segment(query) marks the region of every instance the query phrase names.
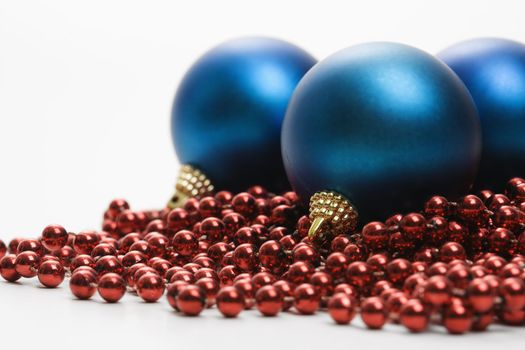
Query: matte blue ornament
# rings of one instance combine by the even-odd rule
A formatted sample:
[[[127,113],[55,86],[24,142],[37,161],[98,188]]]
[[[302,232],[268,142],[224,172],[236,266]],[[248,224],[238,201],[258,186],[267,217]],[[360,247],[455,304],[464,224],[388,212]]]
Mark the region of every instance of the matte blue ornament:
[[[519,176],[525,176],[525,45],[514,41],[492,38],[480,38],[459,43],[441,52],[438,57],[451,67],[463,81],[469,90],[477,107],[482,126],[483,146],[479,173],[476,183],[476,187],[501,190],[506,181],[512,177]]]
[[[282,137],[282,154],[289,180],[302,199],[306,200],[319,191],[328,191],[316,196],[311,203],[311,217],[315,220],[310,234],[314,235],[324,222],[330,224],[332,232],[344,231],[355,224],[355,209],[359,214],[361,223],[420,208],[430,196],[440,194],[453,198],[467,192],[472,183],[477,169],[481,147],[480,126],[475,106],[469,92],[459,78],[442,62],[421,50],[397,43],[369,43],[344,49],[321,61],[306,74],[294,92],[283,124]],[[348,203],[340,200],[336,194],[342,194]],[[347,225],[339,225],[347,219]]]
[[[312,56],[298,47],[284,41],[266,38],[243,38],[226,42],[205,53],[190,69],[184,77],[179,87],[173,104],[171,126],[174,146],[180,162],[200,170],[216,188],[234,191],[246,190],[249,186],[260,184],[273,191],[279,191],[289,187],[282,163],[280,148],[280,131],[289,100],[299,80],[317,62]]]

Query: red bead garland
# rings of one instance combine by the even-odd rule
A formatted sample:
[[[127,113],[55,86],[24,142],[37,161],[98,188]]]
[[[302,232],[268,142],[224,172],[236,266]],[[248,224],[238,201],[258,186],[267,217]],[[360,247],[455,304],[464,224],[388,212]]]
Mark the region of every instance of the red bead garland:
[[[112,201],[104,215],[103,230],[70,234],[60,225],[47,226],[38,239],[13,239],[7,245],[0,240],[0,275],[9,282],[37,276],[42,285],[52,288],[61,284],[65,276],[71,274],[69,285],[72,293],[79,299],[90,299],[96,291],[108,302],[118,302],[127,291],[134,292],[146,302],[156,302],[166,293],[168,303],[176,310],[188,316],[197,316],[206,308],[216,307],[226,317],[236,317],[242,310],[255,308],[265,316],[275,316],[293,307],[301,315],[326,310],[337,324],[349,324],[357,313],[369,328],[380,329],[388,322],[401,324],[411,332],[421,332],[434,325],[440,324],[453,334],[485,330],[494,322],[512,325],[524,325],[525,319],[525,180],[516,177],[508,182],[504,194],[482,191],[479,196],[468,195],[453,203],[441,196],[430,197],[420,213],[396,214],[384,221],[367,223],[360,231],[339,235],[323,242],[312,242],[307,236],[311,222],[294,192],[274,196],[258,185],[236,195],[223,190],[212,197],[190,199],[182,209],[134,212],[122,198]]]

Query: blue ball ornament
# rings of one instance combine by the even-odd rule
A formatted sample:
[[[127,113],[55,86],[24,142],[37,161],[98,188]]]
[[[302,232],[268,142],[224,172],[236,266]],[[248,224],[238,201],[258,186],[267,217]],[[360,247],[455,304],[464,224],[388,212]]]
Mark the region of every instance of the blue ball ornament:
[[[324,191],[342,195],[359,214],[360,222],[385,218],[397,212],[407,212],[421,207],[424,201],[433,195],[440,194],[453,198],[465,193],[472,184],[478,165],[481,143],[479,122],[475,106],[469,92],[459,78],[443,63],[431,55],[407,45],[380,42],[363,44],[342,50],[321,61],[306,74],[294,92],[284,120],[282,134],[282,153],[287,174],[292,186],[305,201],[317,192]],[[345,207],[335,197],[321,196],[319,203],[310,203],[316,213],[328,219],[344,220]]]
[[[480,38],[459,43],[437,54],[462,80],[469,90],[477,107],[481,122],[483,145],[479,174],[476,183],[476,187],[497,190],[502,190],[504,184],[509,178],[517,176],[525,176],[525,45],[518,42],[503,39],[491,38]]]
[[[171,125],[173,143],[180,162],[200,170],[214,184],[215,188],[236,191],[244,190],[253,185],[259,184],[273,191],[278,191],[289,187],[282,163],[280,148],[280,131],[289,100],[299,80],[317,62],[312,56],[300,48],[285,41],[257,37],[232,40],[219,45],[207,52],[191,67],[182,80],[175,97],[172,110]]]

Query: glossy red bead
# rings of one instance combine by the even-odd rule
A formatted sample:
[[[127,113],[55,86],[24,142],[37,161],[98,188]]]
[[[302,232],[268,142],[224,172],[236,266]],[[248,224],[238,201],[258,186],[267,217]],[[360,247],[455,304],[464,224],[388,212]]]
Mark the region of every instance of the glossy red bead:
[[[77,233],[74,239],[73,247],[77,254],[91,254],[93,248],[99,243],[99,238],[98,234],[94,231],[84,231]]]
[[[234,211],[240,214],[245,217],[251,217],[255,212],[255,197],[250,194],[245,192],[241,192],[233,197],[232,202],[232,207]]]
[[[411,241],[410,238],[404,235],[400,231],[396,231],[391,233],[389,239],[389,250],[392,254],[404,257],[411,255],[415,247],[414,242]]]
[[[443,245],[440,249],[440,257],[441,261],[447,263],[451,261],[456,259],[463,260],[466,258],[466,254],[465,250],[462,245],[456,242],[448,242]]]
[[[163,279],[158,275],[151,273],[146,273],[138,279],[136,283],[136,287],[137,293],[145,302],[155,302],[161,298],[164,293],[165,289],[165,284]]]
[[[461,265],[457,265],[449,269],[445,275],[452,284],[453,288],[463,290],[467,289],[470,282],[473,278],[469,268]]]
[[[115,248],[110,244],[106,243],[100,243],[95,246],[91,252],[91,255],[95,260],[101,257],[106,256],[116,256],[117,252]]]
[[[279,289],[271,285],[266,285],[258,289],[255,295],[255,299],[257,308],[264,316],[274,316],[278,314],[282,309],[283,305],[283,296]]]
[[[222,219],[226,228],[226,233],[229,237],[233,237],[234,234],[241,228],[246,224],[246,219],[240,214],[236,212],[235,212],[225,215]]]
[[[136,251],[130,251],[123,256],[122,261],[122,265],[125,267],[129,267],[138,263],[144,263],[147,261],[147,257],[142,252]]]
[[[59,249],[66,245],[68,239],[68,235],[66,230],[62,226],[58,225],[50,225],[45,227],[42,233],[42,243],[46,249],[50,251],[54,251]]]
[[[422,289],[422,288],[426,283],[428,278],[425,274],[419,273],[415,273],[411,275],[403,282],[402,292],[403,291],[406,295],[413,296],[417,296]]]
[[[169,246],[169,241],[168,237],[162,234],[156,234],[158,235],[151,236],[147,238],[145,236],[145,239],[147,242],[152,256],[164,256],[168,250]]]
[[[123,199],[115,199],[110,202],[108,209],[106,213],[109,218],[114,219],[121,213],[125,211],[130,209],[130,207],[127,201]]]
[[[405,259],[399,258],[391,261],[386,265],[386,275],[391,282],[395,285],[401,285],[408,276],[412,275],[412,267],[410,262]]]
[[[514,234],[510,230],[500,227],[490,231],[488,239],[490,251],[495,253],[499,255],[506,256],[510,253],[512,249],[517,242]]]
[[[257,261],[255,250],[255,246],[249,243],[245,243],[238,246],[233,253],[233,261],[236,267],[243,271],[251,271],[255,268]]]
[[[166,292],[168,302],[172,308],[178,311],[179,311],[177,304],[178,295],[183,288],[189,285],[187,282],[183,281],[177,281],[167,285]]]
[[[198,210],[199,214],[202,218],[211,217],[216,217],[219,215],[221,208],[221,204],[213,197],[209,196],[201,199],[199,202]]]
[[[500,271],[506,264],[507,263],[505,259],[499,256],[490,256],[484,261],[483,265],[487,270],[490,274],[498,275]]]
[[[304,243],[299,243],[293,250],[292,257],[293,255],[293,261],[295,262],[299,261],[303,261],[308,263],[314,266],[318,265],[320,261],[320,256],[317,250],[313,247],[309,245]]]
[[[273,240],[269,240],[261,245],[259,249],[259,260],[261,265],[270,269],[278,268],[281,267],[284,262],[285,255],[284,251],[279,243]]]
[[[338,235],[331,240],[330,247],[332,252],[343,252],[346,246],[350,243],[350,238],[346,235]]]
[[[222,206],[229,205],[231,202],[233,198],[233,194],[231,192],[227,191],[220,191],[216,193],[214,197]]]
[[[492,308],[494,304],[495,300],[495,294],[493,289],[488,282],[482,279],[478,278],[471,281],[468,286],[467,291],[467,295],[469,303],[473,310],[478,313],[485,313],[489,312]]]
[[[278,280],[272,285],[280,292],[283,297],[283,301],[282,310],[286,311],[292,307],[294,302],[294,291],[291,283],[285,280]]]
[[[313,266],[306,262],[300,261],[301,262],[296,262],[291,265],[290,266],[287,273],[287,280],[296,285],[307,282],[313,274],[314,270]]]
[[[329,314],[335,322],[342,325],[350,323],[355,316],[356,310],[355,299],[345,293],[335,293],[329,300],[327,305]]]
[[[414,299],[408,301],[402,306],[400,311],[399,318],[400,323],[406,327],[409,331],[414,332],[421,332],[425,330],[428,326],[430,317],[424,305],[418,299]]]
[[[251,309],[255,304],[255,293],[256,291],[254,287],[250,278],[246,278],[241,278],[236,280],[233,284],[233,286],[239,290],[243,296],[244,298],[244,303],[245,309]]]
[[[241,227],[234,235],[234,241],[236,245],[238,245],[246,243],[253,244],[257,243],[258,240],[256,231],[251,227]]]
[[[17,250],[19,243],[24,239],[22,238],[14,238],[8,242],[8,252],[12,254],[17,254]]]
[[[360,314],[363,321],[368,328],[373,329],[379,329],[383,327],[387,320],[387,315],[384,303],[379,297],[369,297],[364,300],[361,304],[361,309]]]
[[[96,261],[95,268],[99,276],[109,273],[114,273],[122,275],[124,271],[124,267],[117,257],[111,255],[107,255],[101,257]]]
[[[448,200],[444,197],[440,196],[434,196],[425,203],[424,208],[424,212],[428,217],[435,216],[441,216],[443,217],[449,214],[449,204]]]
[[[124,296],[126,289],[125,281],[121,276],[115,273],[106,273],[99,279],[97,288],[100,296],[108,303],[116,303]]]
[[[70,248],[72,247],[65,245],[67,246],[65,246],[51,253],[58,258],[60,262],[65,268],[69,268],[70,264],[72,260],[76,255],[76,253],[73,248]]]
[[[143,259],[148,259],[152,257],[153,253],[148,242],[144,240],[140,240],[135,242],[130,246],[128,254],[129,253],[134,252],[138,252],[142,254],[140,257],[140,255],[135,257],[136,260],[140,260],[139,262],[143,261]]]
[[[226,317],[230,318],[235,317],[244,309],[244,297],[241,292],[236,288],[232,286],[227,286],[220,289],[217,295],[216,300],[217,307],[220,312]]]
[[[471,325],[472,330],[480,332],[481,331],[485,331],[494,321],[494,312],[490,311],[486,313],[478,313],[474,315],[472,326]]]
[[[3,242],[5,241],[0,240],[0,259],[6,255],[7,251],[7,247],[5,243]]]
[[[223,221],[214,217],[210,217],[205,219],[201,222],[200,231],[201,235],[207,236],[205,237],[212,242],[217,242],[222,240],[225,234],[226,227]]]
[[[499,293],[503,299],[504,305],[505,308],[510,311],[517,311],[525,308],[525,282],[520,278],[511,277],[503,280],[499,287]]]
[[[366,261],[370,268],[371,267],[375,274],[379,274],[380,275],[384,273],[386,268],[386,265],[390,262],[389,257],[385,254],[374,254],[369,257]]]
[[[493,194],[487,201],[487,205],[489,210],[493,211],[497,211],[500,207],[511,204],[510,200],[506,195],[502,194]]]
[[[457,213],[462,219],[472,223],[478,223],[482,217],[486,209],[485,205],[482,200],[478,197],[474,195],[467,195],[460,199],[457,204]]]
[[[96,284],[97,280],[95,273],[87,270],[83,270],[82,271],[80,267],[76,272],[74,272],[69,281],[70,290],[75,297],[81,300],[85,300],[91,298],[95,293],[97,288]]]
[[[385,306],[384,304],[385,309],[388,313],[388,317],[395,322],[399,321],[399,317],[400,311],[404,304],[409,301],[409,297],[404,292],[399,291],[390,293],[386,299],[382,298],[380,299],[384,300]]]
[[[255,290],[257,290],[263,287],[264,286],[273,284],[277,280],[275,276],[268,272],[260,272],[252,276],[251,280]]]
[[[227,265],[222,268],[218,273],[219,280],[220,284],[221,287],[225,286],[229,286],[233,285],[233,282],[235,278],[239,273],[239,271],[235,266],[231,265]]]
[[[218,280],[211,278],[207,277],[203,277],[196,281],[195,285],[201,288],[205,294],[206,300],[206,305],[208,308],[213,306],[216,302],[216,297],[219,290],[219,285]]]
[[[26,251],[33,251],[39,255],[42,256],[44,253],[44,248],[41,243],[37,240],[33,239],[25,239],[20,241],[17,248],[17,253],[20,253]]]
[[[331,296],[333,292],[333,280],[332,276],[325,272],[319,271],[313,274],[310,278],[309,283],[313,285],[317,290],[321,298],[323,298]]]
[[[195,282],[195,278],[193,273],[189,271],[185,270],[180,270],[182,271],[178,271],[173,274],[169,281],[171,283],[178,281],[184,281],[188,283],[193,283]]]
[[[507,310],[503,309],[505,310],[500,310],[498,317],[503,324],[514,326],[520,326],[524,324],[525,324],[525,310]]]
[[[325,271],[332,275],[335,279],[343,278],[348,265],[348,258],[343,253],[339,252],[334,252],[327,257],[325,261]]]
[[[65,275],[65,271],[63,267],[60,263],[61,262],[49,260],[44,262],[40,264],[37,275],[39,280],[42,285],[48,288],[54,288],[58,286],[63,282]]]
[[[294,305],[296,310],[300,313],[306,315],[310,315],[315,313],[319,309],[320,301],[321,296],[316,288],[312,285],[308,283],[304,283],[295,288],[294,294]]]
[[[191,223],[190,216],[186,210],[182,208],[176,208],[171,210],[168,215],[166,220],[167,222],[167,233],[170,238],[176,233],[181,230],[189,228]]]
[[[0,259],[0,274],[6,281],[10,282],[14,282],[22,277],[16,270],[16,255],[12,254],[7,254]]]
[[[495,213],[494,218],[494,224],[495,226],[504,228],[514,232],[520,228],[520,211],[514,207],[509,205],[505,205],[498,208]]]
[[[442,319],[443,324],[449,333],[456,334],[461,334],[466,332],[470,330],[473,322],[473,317],[471,312],[465,304],[458,302],[454,302],[445,307],[443,312]]]
[[[35,277],[38,272],[38,266],[39,268],[41,258],[38,254],[32,251],[26,251],[17,255],[15,261],[15,269],[18,274],[23,277],[28,278]]]
[[[437,307],[447,304],[450,300],[452,293],[452,285],[449,280],[445,277],[441,275],[437,275],[430,277],[424,287],[423,294],[423,299],[425,302]]]
[[[399,223],[399,230],[405,237],[411,241],[416,241],[418,242],[422,240],[425,234],[426,230],[426,220],[423,215],[416,213],[411,213],[404,216]]]
[[[457,221],[449,221],[448,226],[448,230],[447,239],[448,241],[457,243],[462,245],[466,243],[469,236],[469,231],[468,227],[464,224]]]
[[[362,230],[362,234],[364,242],[371,250],[376,251],[380,251],[385,250],[388,246],[389,240],[389,236],[386,225],[381,222],[370,222],[364,226]]]
[[[182,230],[177,232],[173,238],[172,244],[174,252],[183,256],[189,256],[196,253],[198,249],[198,241],[193,232],[186,230]]]
[[[345,275],[346,277],[346,281],[351,285],[355,286],[356,288],[363,289],[367,288],[371,285],[374,280],[373,272],[369,265],[365,262],[358,261],[352,263],[348,265]]]

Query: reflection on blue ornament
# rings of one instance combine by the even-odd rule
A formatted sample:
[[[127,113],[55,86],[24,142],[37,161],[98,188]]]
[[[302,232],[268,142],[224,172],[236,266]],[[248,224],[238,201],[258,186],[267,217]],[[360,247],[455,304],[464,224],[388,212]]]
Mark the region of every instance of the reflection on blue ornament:
[[[477,106],[482,126],[483,146],[480,169],[477,182],[477,187],[486,187],[500,191],[505,181],[514,176],[525,176],[525,45],[510,40],[491,38],[480,38],[459,43],[441,52],[438,57],[448,64],[463,81],[469,90]]]
[[[217,189],[225,189],[239,191],[256,184],[260,184],[275,192],[288,187],[280,153],[280,130],[289,100],[297,84],[302,77],[316,62],[314,58],[301,49],[287,42],[266,38],[245,38],[226,42],[205,53],[191,68],[184,77],[177,92],[172,111],[172,136],[176,152],[181,163],[193,165],[203,171],[211,180]]]
[[[305,202],[316,191],[331,190],[344,195],[356,207],[362,222],[374,219],[383,219],[397,212],[406,212],[420,208],[428,197],[437,194],[455,197],[467,192],[473,181],[478,165],[481,142],[479,121],[472,98],[462,82],[446,65],[429,54],[409,46],[393,43],[369,43],[342,50],[320,62],[310,70],[300,82],[292,98],[283,124],[282,137],[283,160],[291,184]]]

